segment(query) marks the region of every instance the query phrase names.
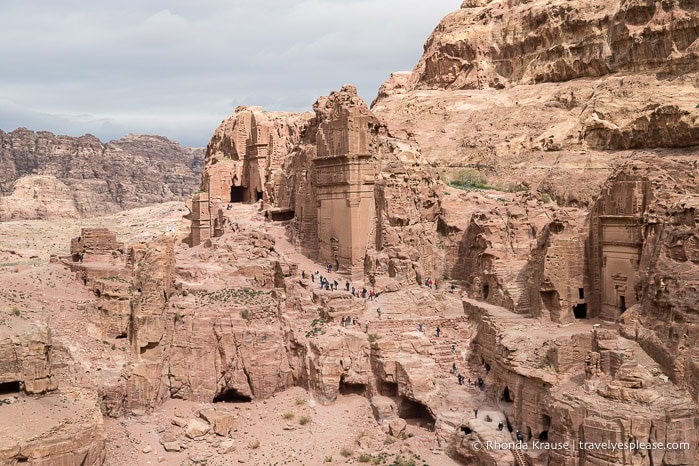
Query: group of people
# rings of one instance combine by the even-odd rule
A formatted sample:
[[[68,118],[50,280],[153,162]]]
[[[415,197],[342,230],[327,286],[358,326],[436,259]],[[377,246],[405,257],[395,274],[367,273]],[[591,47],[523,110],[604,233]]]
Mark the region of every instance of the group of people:
[[[350,316],[346,316],[341,319],[340,324],[343,327],[357,326],[361,326],[361,324],[358,318]],[[364,327],[364,333],[368,333],[369,322],[365,322]]]
[[[348,316],[341,318],[341,326],[343,327],[356,326],[360,325],[360,324],[359,320],[355,317]]]
[[[352,286],[350,282],[346,279],[345,284],[345,291],[350,292],[353,297],[367,299],[370,301],[378,300],[378,294],[373,289],[369,290],[364,286],[361,291]],[[336,280],[331,281],[322,275],[317,271],[310,274],[310,278],[313,283],[315,283],[317,278],[321,289],[332,291],[337,291],[340,283]],[[301,272],[302,279],[306,279],[307,275],[305,271]],[[328,273],[332,272],[332,267],[329,263],[328,268]]]
[[[438,285],[437,281],[429,277],[424,280],[424,285],[430,288],[431,290],[434,286],[434,290],[438,290]],[[453,294],[455,291],[456,287],[454,283],[451,283],[449,287],[449,292]]]
[[[466,377],[459,372],[458,371],[455,361],[452,365],[450,372],[457,377],[457,381],[459,385],[464,385],[465,383]],[[469,382],[470,384],[470,380],[469,378]]]
[[[417,327],[419,332],[424,333],[424,327],[422,322],[418,322]],[[440,337],[441,333],[441,329],[438,325],[435,330],[435,334],[437,338]],[[455,345],[451,345],[453,346],[453,354],[455,351]],[[380,316],[380,311],[379,313],[379,318]]]

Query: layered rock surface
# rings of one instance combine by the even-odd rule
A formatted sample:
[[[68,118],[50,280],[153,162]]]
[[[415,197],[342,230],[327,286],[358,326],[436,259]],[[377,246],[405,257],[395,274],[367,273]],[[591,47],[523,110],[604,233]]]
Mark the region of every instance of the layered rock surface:
[[[184,199],[195,191],[200,181],[203,163],[202,150],[184,147],[163,137],[130,135],[118,140],[103,143],[94,136],[86,135],[78,138],[58,135],[43,131],[36,132],[21,128],[8,133],[0,132],[0,220],[92,216],[155,203]]]
[[[699,15],[691,2],[582,1],[573,3],[544,0],[529,2],[464,2],[461,9],[447,16],[428,39],[423,57],[412,72],[395,73],[381,88],[371,108],[399,136],[412,138],[420,144],[425,158],[442,169],[449,179],[459,167],[475,168],[502,187],[524,182],[527,188],[549,194],[563,204],[589,204],[616,164],[630,154],[625,150],[651,148],[678,148],[699,145],[698,132],[697,46]],[[571,178],[577,179],[575,185],[565,182]]]

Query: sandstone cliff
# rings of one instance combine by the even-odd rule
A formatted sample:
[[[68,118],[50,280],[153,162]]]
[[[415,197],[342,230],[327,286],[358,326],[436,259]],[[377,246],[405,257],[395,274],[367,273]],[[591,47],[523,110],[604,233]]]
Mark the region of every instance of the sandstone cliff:
[[[184,147],[159,136],[143,136],[129,135],[119,140],[103,143],[93,136],[87,135],[78,138],[56,135],[49,132],[36,132],[25,129],[18,129],[9,133],[0,132],[0,220],[92,216],[164,201],[183,200],[196,190],[200,180],[203,163],[202,150]]]
[[[588,205],[614,167],[634,149],[680,148],[699,145],[699,117],[698,60],[699,14],[692,2],[581,1],[572,3],[547,0],[513,2],[487,1],[465,1],[461,9],[447,16],[428,39],[423,56],[412,72],[395,73],[381,88],[371,108],[395,133],[418,141],[427,159],[439,167],[448,179],[459,168],[468,167],[481,172],[492,184],[515,186],[526,181],[525,188],[547,194],[563,204]],[[575,185],[565,182],[571,178],[577,179]]]

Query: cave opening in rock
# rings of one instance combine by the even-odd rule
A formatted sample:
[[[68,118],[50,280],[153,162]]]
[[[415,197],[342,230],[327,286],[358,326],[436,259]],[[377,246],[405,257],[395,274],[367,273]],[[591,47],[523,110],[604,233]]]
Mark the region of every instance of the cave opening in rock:
[[[402,397],[398,406],[398,416],[410,424],[417,425],[427,428],[429,430],[433,430],[436,420],[427,407],[421,403]]]
[[[379,389],[379,393],[384,396],[391,397],[395,397],[399,395],[398,388],[398,384],[391,382],[385,382],[385,381],[380,384]]]
[[[560,222],[552,222],[549,227],[550,232],[554,234],[559,234],[563,232],[565,228],[564,224]]]
[[[484,364],[484,365],[486,373],[489,373],[491,369],[491,366],[487,363]]]
[[[574,306],[573,309],[574,317],[577,319],[586,319],[587,317],[587,310],[585,302]]]
[[[114,338],[119,339],[123,339],[127,338],[127,333],[125,332],[123,332],[119,334]]]
[[[550,416],[544,414],[543,416],[542,414],[542,430],[537,438],[541,441],[548,441],[548,432],[550,427],[551,421],[551,420]]]
[[[263,192],[260,191],[256,191],[256,201],[259,201],[263,199]]]
[[[101,291],[98,289],[96,289],[95,292],[96,297],[99,298],[101,297]]]
[[[584,299],[585,297],[584,288],[579,288],[579,299]]]
[[[510,388],[506,386],[503,391],[502,398],[501,396],[501,401],[509,403],[513,403],[514,398],[509,389]]]
[[[28,457],[25,457],[21,456],[19,457],[15,457],[15,460],[16,464],[27,463],[28,463]]]
[[[247,403],[252,401],[251,397],[244,395],[238,391],[231,388],[226,388],[213,398],[213,403]]]
[[[346,382],[343,375],[340,380],[339,387],[339,393],[344,396],[347,395],[357,395],[364,396],[366,389],[366,385],[359,383],[352,383]]]
[[[0,383],[0,396],[7,395],[14,395],[18,394],[21,390],[21,383],[18,381],[11,381],[9,382]]]
[[[271,220],[277,222],[289,221],[293,219],[295,215],[294,210],[275,210],[269,211],[269,215]]]
[[[461,430],[463,433],[467,435],[472,433],[472,431],[469,427],[465,426],[461,426]]]
[[[619,309],[620,313],[624,313],[626,310],[626,305],[625,296],[621,295],[619,297]]]
[[[489,284],[487,283],[486,282],[483,286],[482,290],[483,292],[483,298],[486,299],[488,298],[489,294]]]
[[[230,197],[230,202],[233,203],[243,203],[245,199],[245,193],[246,189],[244,187],[238,186],[231,186]]]

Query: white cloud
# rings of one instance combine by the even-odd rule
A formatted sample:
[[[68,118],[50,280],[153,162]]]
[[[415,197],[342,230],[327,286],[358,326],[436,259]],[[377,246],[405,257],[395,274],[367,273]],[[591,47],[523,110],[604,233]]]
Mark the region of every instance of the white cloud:
[[[0,0],[0,39],[5,45],[0,83],[0,129],[9,130],[22,126],[71,134],[90,132],[104,139],[116,138],[127,132],[160,133],[188,144],[205,145],[218,123],[238,105],[260,105],[271,110],[309,110],[316,98],[348,82],[356,85],[364,99],[371,100],[391,71],[411,69],[420,57],[424,41],[445,14],[459,7],[460,0],[238,0],[230,2],[211,0],[164,0],[105,2],[78,0],[17,2],[10,0]]]

